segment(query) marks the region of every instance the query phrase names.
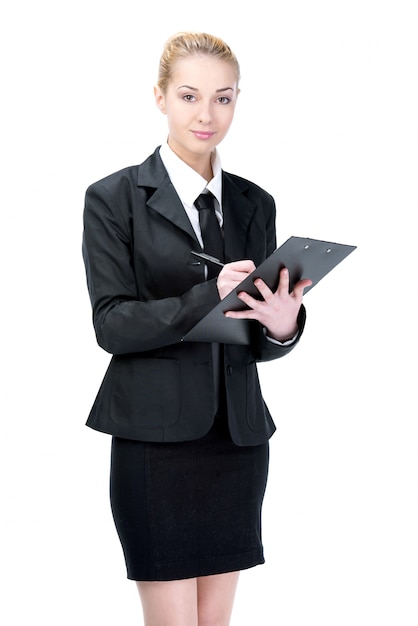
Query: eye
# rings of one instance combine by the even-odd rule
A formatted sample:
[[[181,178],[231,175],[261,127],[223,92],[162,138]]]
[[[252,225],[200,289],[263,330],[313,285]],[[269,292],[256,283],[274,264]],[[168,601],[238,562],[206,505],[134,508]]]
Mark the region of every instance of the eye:
[[[196,97],[194,95],[190,94],[186,94],[182,96],[183,98],[186,102],[191,102],[195,101]]]
[[[232,100],[226,96],[220,96],[217,100],[220,104],[224,105],[229,103]]]

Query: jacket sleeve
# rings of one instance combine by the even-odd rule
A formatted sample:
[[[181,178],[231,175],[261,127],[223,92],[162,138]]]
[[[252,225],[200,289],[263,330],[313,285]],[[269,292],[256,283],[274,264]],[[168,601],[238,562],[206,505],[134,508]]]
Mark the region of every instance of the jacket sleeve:
[[[87,189],[84,209],[82,250],[86,271],[87,284],[93,311],[93,322],[98,343],[103,349],[112,354],[123,354],[153,350],[180,342],[185,333],[220,301],[215,279],[193,285],[180,296],[157,299],[141,298],[135,273],[133,258],[133,235],[127,205],[129,201],[127,197],[121,199],[107,192],[104,185],[97,183]]]

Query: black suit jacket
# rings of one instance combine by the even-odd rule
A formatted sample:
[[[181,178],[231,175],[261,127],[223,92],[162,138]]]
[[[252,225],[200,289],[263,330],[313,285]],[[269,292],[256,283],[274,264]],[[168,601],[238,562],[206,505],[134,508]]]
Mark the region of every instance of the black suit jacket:
[[[86,424],[97,430],[121,437],[147,441],[170,442],[200,438],[211,428],[216,410],[211,344],[181,342],[183,335],[219,302],[216,280],[204,281],[204,264],[198,262],[190,251],[201,249],[187,215],[163,165],[157,149],[144,163],[121,170],[91,185],[87,190],[84,215],[83,252],[97,340],[102,348],[113,355]],[[274,433],[275,427],[261,394],[256,365],[256,360],[268,360],[283,356],[293,347],[278,346],[266,340],[261,327],[255,323],[251,346],[224,345],[225,384],[229,426],[233,440],[239,445],[256,445],[264,442]],[[275,205],[272,197],[253,183],[224,171],[223,183],[224,240],[226,262],[251,258],[257,265],[276,249],[275,228]],[[302,306],[299,316],[300,335],[303,327],[305,314]]]

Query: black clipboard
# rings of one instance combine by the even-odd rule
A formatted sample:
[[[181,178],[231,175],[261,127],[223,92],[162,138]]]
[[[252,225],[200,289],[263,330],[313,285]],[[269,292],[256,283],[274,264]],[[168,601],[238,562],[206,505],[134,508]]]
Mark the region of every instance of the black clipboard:
[[[251,325],[257,322],[249,320],[237,320],[224,317],[224,312],[231,310],[242,310],[247,307],[237,296],[238,292],[245,291],[254,297],[261,297],[253,282],[256,278],[261,277],[271,290],[275,291],[278,285],[280,268],[287,267],[289,271],[290,289],[302,278],[309,278],[313,283],[304,290],[305,294],[352,252],[357,247],[348,245],[308,238],[292,236],[278,248],[225,298],[201,320],[183,337],[183,341],[214,342],[246,345],[250,343]]]

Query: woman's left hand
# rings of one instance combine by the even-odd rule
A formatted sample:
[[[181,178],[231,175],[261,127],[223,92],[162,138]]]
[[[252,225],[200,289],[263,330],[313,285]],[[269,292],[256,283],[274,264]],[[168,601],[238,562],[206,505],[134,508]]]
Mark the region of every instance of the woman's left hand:
[[[254,283],[263,299],[259,301],[245,292],[241,292],[237,295],[250,309],[241,311],[227,311],[224,316],[235,319],[255,319],[267,329],[267,335],[273,339],[282,342],[290,340],[298,331],[297,319],[300,307],[302,303],[304,289],[312,284],[311,279],[303,279],[297,282],[289,294],[289,274],[287,268],[283,268],[279,275],[279,286],[273,293],[262,279],[257,278]]]

